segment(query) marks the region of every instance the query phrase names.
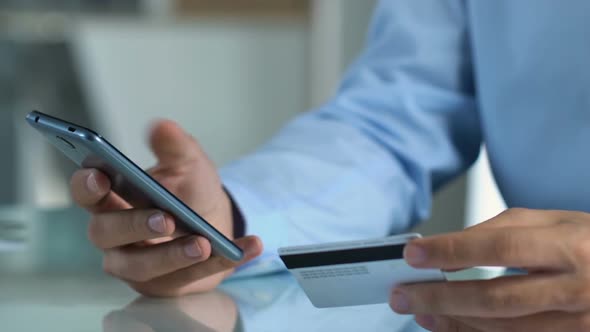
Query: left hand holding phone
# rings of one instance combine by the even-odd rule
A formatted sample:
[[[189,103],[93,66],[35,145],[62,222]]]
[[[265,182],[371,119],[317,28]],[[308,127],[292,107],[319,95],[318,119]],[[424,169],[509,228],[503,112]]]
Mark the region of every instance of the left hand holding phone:
[[[198,235],[188,235],[177,230],[172,216],[156,209],[136,209],[112,191],[109,177],[95,169],[82,169],[73,174],[71,181],[71,189],[74,200],[93,215],[88,227],[89,240],[104,253],[103,267],[106,272],[126,282],[139,293],[151,296],[175,296],[212,290],[238,266],[258,256],[262,250],[261,240],[254,236],[239,238],[234,241],[244,252],[244,258],[239,263],[217,256],[211,256],[211,246],[208,240]],[[204,217],[217,229],[230,239],[234,239],[234,224],[232,214],[232,202],[223,189],[216,169],[196,140],[171,121],[162,120],[156,123],[150,132],[150,146],[158,160],[157,165],[148,171],[151,176]]]

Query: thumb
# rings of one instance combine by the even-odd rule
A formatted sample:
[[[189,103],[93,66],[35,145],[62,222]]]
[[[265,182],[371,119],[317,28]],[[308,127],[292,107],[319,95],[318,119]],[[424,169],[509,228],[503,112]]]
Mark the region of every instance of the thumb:
[[[158,120],[153,126],[150,132],[149,140],[151,149],[157,158],[159,165],[164,167],[169,166],[173,166],[184,162],[198,160],[203,153],[201,148],[197,141],[185,132],[179,125],[172,121],[168,120]]]

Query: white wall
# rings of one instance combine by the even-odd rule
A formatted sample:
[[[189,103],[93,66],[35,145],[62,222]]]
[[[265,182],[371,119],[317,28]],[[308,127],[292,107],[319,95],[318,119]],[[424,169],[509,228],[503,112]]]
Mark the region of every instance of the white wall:
[[[73,41],[79,61],[79,65],[92,106],[94,119],[101,131],[142,165],[147,166],[153,161],[145,145],[145,130],[155,118],[165,117],[179,121],[190,133],[197,137],[218,164],[222,164],[252,149],[267,139],[285,122],[307,106],[306,75],[307,55],[306,26],[303,20],[259,21],[198,20],[182,23],[167,21],[90,21],[81,23]]]

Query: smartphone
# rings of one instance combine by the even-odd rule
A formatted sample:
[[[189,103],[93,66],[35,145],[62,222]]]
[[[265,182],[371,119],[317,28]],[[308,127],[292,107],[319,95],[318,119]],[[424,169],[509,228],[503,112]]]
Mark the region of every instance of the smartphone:
[[[420,238],[420,234],[414,233],[407,233],[384,238],[354,241],[350,241],[313,245],[279,248],[279,255],[288,270],[294,275],[302,289],[315,307],[322,308],[387,303],[392,288],[398,284],[425,282],[445,281],[446,277],[440,269],[417,269],[407,264],[404,259],[403,252],[406,243],[413,239]]]
[[[242,250],[226,237],[212,226],[202,217],[156,181],[105,139],[94,131],[84,127],[33,110],[26,117],[26,121],[34,128],[40,132],[58,149],[78,165],[83,168],[95,168],[101,170],[110,178],[113,191],[129,202],[135,207],[142,208],[154,207],[165,211],[174,216],[180,228],[191,233],[202,235],[210,241],[214,254],[222,256],[233,261],[240,261],[243,256]]]

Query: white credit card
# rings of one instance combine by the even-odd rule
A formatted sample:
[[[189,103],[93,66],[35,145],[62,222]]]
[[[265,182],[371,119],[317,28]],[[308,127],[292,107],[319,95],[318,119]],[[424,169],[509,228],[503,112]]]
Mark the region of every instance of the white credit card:
[[[408,265],[403,258],[403,250],[406,243],[410,240],[421,237],[416,232],[377,239],[280,248],[279,255],[286,266],[294,276],[314,306],[320,308],[384,303],[388,302],[392,288],[397,285],[407,283],[442,281],[446,280],[442,271],[434,269],[416,269]]]

